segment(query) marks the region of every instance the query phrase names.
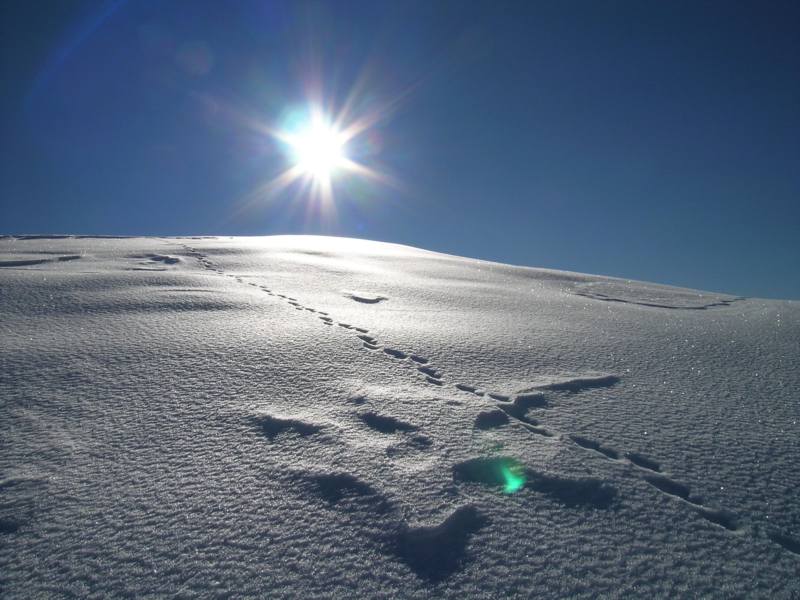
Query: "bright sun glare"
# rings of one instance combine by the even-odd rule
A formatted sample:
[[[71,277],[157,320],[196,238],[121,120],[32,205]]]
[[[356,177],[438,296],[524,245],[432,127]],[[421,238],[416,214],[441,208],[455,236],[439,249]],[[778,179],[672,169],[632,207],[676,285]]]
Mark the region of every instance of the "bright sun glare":
[[[353,95],[344,105],[338,114],[324,110],[322,102],[313,103],[305,108],[296,108],[287,111],[280,123],[275,127],[256,125],[257,130],[266,133],[278,141],[290,166],[262,185],[251,194],[252,200],[272,197],[293,185],[298,191],[295,198],[306,198],[309,212],[331,219],[335,217],[334,190],[337,186],[346,193],[358,190],[363,195],[364,186],[356,187],[355,180],[368,181],[386,184],[395,184],[390,176],[359,161],[356,157],[374,157],[380,138],[372,129],[384,116],[387,110],[373,110],[356,117],[352,114],[356,99]]]
[[[293,135],[287,136],[293,160],[303,174],[315,180],[322,181],[330,179],[333,174],[347,164],[345,141],[343,134],[334,127],[325,122],[321,117],[315,116],[304,129]]]

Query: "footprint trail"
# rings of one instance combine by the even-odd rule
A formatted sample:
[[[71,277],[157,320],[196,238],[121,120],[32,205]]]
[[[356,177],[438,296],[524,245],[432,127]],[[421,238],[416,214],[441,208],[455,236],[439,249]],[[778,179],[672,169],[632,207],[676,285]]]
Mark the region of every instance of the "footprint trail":
[[[611,388],[620,382],[619,376],[607,374],[574,377],[537,386],[512,395],[496,391],[487,391],[474,384],[462,382],[449,382],[443,372],[430,363],[427,357],[384,345],[366,329],[347,322],[338,322],[326,312],[299,302],[296,298],[277,293],[267,286],[246,282],[272,297],[279,298],[297,310],[317,315],[321,323],[327,326],[339,325],[335,329],[345,334],[352,334],[365,350],[382,354],[398,363],[410,363],[426,384],[447,387],[494,404],[475,418],[474,427],[479,430],[487,430],[516,424],[532,435],[556,439],[565,444],[570,444],[599,458],[635,468],[642,480],[658,492],[683,504],[710,523],[732,532],[741,533],[745,530],[736,515],[726,509],[705,506],[699,497],[692,496],[690,488],[665,474],[659,462],[637,452],[623,452],[580,434],[562,433],[545,428],[538,420],[527,415],[531,408],[546,409],[549,405],[545,392],[576,394],[595,388]],[[570,498],[576,493],[570,488],[565,491],[560,483],[543,474],[535,474],[528,486],[535,490],[549,490],[555,495]],[[244,279],[225,272],[205,255],[189,245],[183,244],[184,250],[206,270],[244,284]],[[449,519],[473,521],[478,522],[477,518],[456,517],[457,511],[441,525],[442,529],[421,528],[416,535],[411,527],[405,531],[406,539],[433,539],[442,531],[447,532]],[[800,556],[800,542],[791,536],[780,532],[771,532],[765,537],[790,553]],[[360,418],[368,425],[378,430],[409,425],[393,424],[379,415]],[[299,424],[293,424],[288,427],[301,435],[309,435],[318,432]],[[283,424],[261,424],[268,438],[273,427],[278,430],[273,436],[283,431]],[[410,564],[423,577],[430,577],[425,566]],[[441,573],[450,572],[451,564],[436,571]],[[751,534],[758,533],[759,527],[748,527]]]

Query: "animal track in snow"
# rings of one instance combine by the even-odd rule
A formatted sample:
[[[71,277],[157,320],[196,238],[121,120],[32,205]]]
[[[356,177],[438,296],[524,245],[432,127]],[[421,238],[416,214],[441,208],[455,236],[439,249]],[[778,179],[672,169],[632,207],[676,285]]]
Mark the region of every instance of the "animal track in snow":
[[[50,263],[64,262],[81,259],[81,255],[65,255],[55,257],[39,259],[1,260],[0,263],[0,268],[10,268],[17,267],[32,266]]]
[[[538,422],[527,417],[527,412],[532,408],[544,408],[548,405],[544,395],[538,393],[536,394],[524,394],[515,396],[513,402],[498,404],[498,407],[512,417],[520,421],[534,425],[538,425]],[[495,397],[490,394],[490,397]]]
[[[362,421],[371,428],[382,433],[391,434],[389,433],[416,431],[419,427],[403,421],[394,417],[381,415],[374,412],[368,412],[359,415]]]
[[[788,535],[773,531],[768,534],[769,539],[782,547],[786,550],[796,555],[800,556],[800,540],[799,540]]]
[[[397,536],[394,550],[399,557],[421,578],[436,582],[444,580],[461,567],[466,558],[466,549],[472,535],[487,525],[488,521],[477,508],[471,505],[466,505],[458,508],[439,524],[418,526],[413,527],[406,525],[402,527]]]
[[[511,396],[503,393],[482,391],[476,386],[465,383],[452,384],[460,391],[490,398],[496,401],[495,408],[482,412],[475,418],[475,429],[487,429],[504,425],[503,419],[513,418],[530,433],[551,438],[559,435],[540,426],[537,420],[527,416],[528,409],[549,407],[543,392],[564,392],[575,394],[596,388],[609,388],[621,381],[616,375],[592,374],[554,381],[533,387]],[[570,441],[580,448],[616,462],[625,462],[648,473],[643,476],[646,482],[660,492],[684,502],[707,521],[731,531],[740,529],[735,516],[727,510],[704,507],[700,498],[691,497],[688,487],[661,474],[661,466],[657,461],[635,452],[621,453],[582,435],[560,435],[560,439]],[[569,506],[583,505],[604,508],[610,504],[617,491],[594,479],[572,480],[526,471],[528,475],[527,488],[546,494]],[[326,312],[302,305],[298,300],[284,294],[277,294],[266,286],[260,286],[263,291],[273,297],[280,297],[298,310],[310,312],[328,318],[320,319],[327,325],[338,324],[343,331],[352,331],[357,334],[366,349],[375,351],[381,349],[376,338],[368,335],[368,330],[347,323],[335,322]],[[311,435],[320,431],[322,426],[295,419],[262,416],[261,428],[270,439],[281,434]],[[416,427],[393,418],[372,413],[373,417],[367,416],[365,422],[372,421],[371,427],[383,432],[414,431]],[[769,536],[771,540],[793,554],[800,554],[800,543],[791,537],[776,533]],[[383,348],[385,353],[399,359],[409,359],[419,365],[428,365],[428,358],[391,348]],[[230,277],[203,255],[187,246],[189,253],[195,257],[205,269]],[[420,371],[428,384],[443,385],[443,377],[439,371],[431,367]],[[464,472],[456,470],[453,475],[458,479]]]
[[[614,375],[599,375],[593,376],[577,377],[538,386],[535,389],[557,391],[566,391],[574,393],[578,393],[588,389],[602,387],[610,387],[620,382],[620,378]]]
[[[376,304],[389,299],[385,296],[369,294],[360,292],[346,292],[344,296],[353,300],[360,303],[372,304]]]
[[[353,475],[348,473],[319,473],[306,476],[309,481],[315,486],[317,494],[329,504],[335,504],[348,497],[363,497],[371,498],[382,503],[383,499],[372,486],[362,481]]]
[[[509,419],[507,414],[501,410],[495,409],[481,412],[476,416],[474,424],[475,428],[484,430],[499,427],[509,423]]]
[[[689,487],[681,483],[664,476],[658,475],[660,476],[645,476],[644,480],[651,485],[666,494],[685,500],[689,501],[690,491]],[[695,502],[690,502],[693,504],[698,504]]]
[[[595,451],[610,459],[615,460],[619,459],[619,453],[612,449],[602,446],[597,442],[578,435],[570,435],[569,437],[574,443],[583,448]]]
[[[661,470],[660,464],[653,460],[641,454],[633,452],[629,452],[624,455],[630,462],[638,467],[655,472],[660,472]]]
[[[440,380],[442,377],[441,373],[435,368],[430,366],[421,366],[416,369],[420,372],[434,379]]]
[[[321,431],[323,427],[314,423],[294,418],[287,418],[270,415],[260,415],[252,418],[252,420],[261,430],[265,436],[272,440],[282,434],[294,434],[305,437],[315,434]]]
[[[521,485],[549,497],[570,508],[581,507],[603,509],[610,508],[617,494],[616,488],[606,482],[592,478],[574,479],[551,475],[526,468],[513,458],[505,456],[497,456],[489,458],[479,458],[463,461],[453,466],[453,476],[455,480],[482,484],[492,487],[499,487],[508,485],[509,476],[521,479]]]
[[[739,527],[736,516],[731,512],[724,509],[709,508],[704,506],[701,498],[691,496],[690,488],[686,485],[662,475],[644,476],[645,481],[663,493],[670,496],[678,498],[683,501],[692,506],[696,513],[710,522],[731,531],[737,531]]]

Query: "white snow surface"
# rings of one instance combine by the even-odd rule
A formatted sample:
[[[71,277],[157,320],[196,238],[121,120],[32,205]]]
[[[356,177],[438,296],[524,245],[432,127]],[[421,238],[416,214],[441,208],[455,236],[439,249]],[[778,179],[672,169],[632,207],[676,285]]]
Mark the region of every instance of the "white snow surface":
[[[630,598],[635,597],[800,598],[800,401],[800,302],[748,299],[589,275],[504,265],[376,242],[308,236],[245,238],[99,238],[60,236],[6,236],[0,240],[0,590],[2,598],[72,597],[367,598]]]

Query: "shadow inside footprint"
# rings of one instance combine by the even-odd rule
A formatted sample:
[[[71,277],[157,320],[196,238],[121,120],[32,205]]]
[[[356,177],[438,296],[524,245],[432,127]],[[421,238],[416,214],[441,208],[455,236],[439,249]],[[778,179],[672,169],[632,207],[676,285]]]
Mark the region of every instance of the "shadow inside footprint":
[[[19,529],[20,525],[19,521],[16,519],[8,517],[2,517],[0,520],[0,534],[10,534],[14,533]]]
[[[418,430],[418,427],[398,419],[394,417],[381,415],[373,412],[369,412],[358,415],[366,424],[373,429],[382,433],[395,433],[399,431],[405,432]]]
[[[535,393],[537,394],[529,394],[519,395],[514,398],[513,402],[508,403],[498,404],[498,408],[502,410],[510,416],[518,420],[525,422],[529,422],[536,424],[535,420],[526,418],[528,410],[532,408],[546,408],[548,404],[544,394]]]
[[[648,483],[666,494],[674,496],[685,500],[689,500],[690,488],[683,484],[675,481],[663,476],[650,476],[643,479]]]
[[[617,494],[616,489],[606,482],[592,478],[570,479],[537,472],[528,471],[528,487],[536,491],[544,494],[570,508],[585,507],[585,508],[606,509],[610,508]]]
[[[616,385],[621,379],[614,375],[604,375],[600,376],[595,376],[579,377],[539,386],[540,390],[565,391],[575,394],[588,389],[610,387]]]
[[[696,510],[698,514],[710,522],[731,531],[735,531],[739,529],[738,523],[736,517],[732,512],[722,509],[714,509],[702,507],[697,507]]]
[[[478,414],[475,419],[474,426],[477,429],[485,430],[502,426],[508,423],[509,419],[506,413],[497,409],[492,409]]]
[[[290,418],[282,418],[269,415],[264,415],[252,418],[253,423],[262,430],[263,434],[271,440],[282,433],[294,433],[304,437],[312,435],[322,430],[322,426],[296,419]]]
[[[625,455],[631,463],[641,468],[655,472],[660,472],[661,470],[660,464],[654,460],[647,457],[641,454],[633,452],[630,452]]]
[[[324,500],[330,504],[335,504],[342,500],[345,496],[356,497],[377,496],[377,493],[371,486],[348,473],[327,473],[310,476],[310,480],[315,484],[318,493]]]
[[[574,443],[582,448],[589,450],[592,450],[601,454],[610,459],[615,460],[619,458],[619,453],[613,449],[602,446],[600,443],[578,435],[571,434],[569,437]]]
[[[800,555],[800,541],[792,537],[780,533],[774,530],[773,532],[769,533],[769,538],[774,542],[793,554]]]
[[[487,520],[474,506],[468,505],[457,509],[441,523],[435,526],[403,527],[397,537],[396,554],[421,578],[433,581],[443,581],[463,564],[466,554],[466,547],[472,535],[487,524]]]

